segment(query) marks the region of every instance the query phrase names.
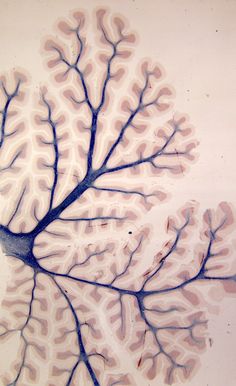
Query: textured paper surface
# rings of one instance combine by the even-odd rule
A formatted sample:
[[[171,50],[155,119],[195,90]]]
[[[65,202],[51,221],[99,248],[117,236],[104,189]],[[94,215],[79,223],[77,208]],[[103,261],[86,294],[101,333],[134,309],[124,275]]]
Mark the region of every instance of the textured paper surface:
[[[161,177],[160,185],[170,194],[170,199],[163,204],[155,206],[130,226],[133,232],[143,224],[151,224],[153,229],[157,229],[157,233],[153,232],[144,255],[152,256],[165,237],[162,225],[169,215],[174,215],[188,200],[194,200],[199,203],[199,216],[208,208],[216,208],[219,202],[226,201],[236,206],[235,134],[236,58],[235,46],[236,34],[235,20],[236,6],[235,1],[156,1],[152,0],[116,1],[79,1],[39,1],[7,1],[1,0],[0,27],[0,69],[2,74],[19,67],[25,69],[30,75],[30,95],[24,111],[28,124],[32,124],[31,111],[33,102],[37,97],[39,90],[45,83],[49,84],[51,78],[45,64],[45,59],[42,55],[42,42],[45,36],[55,35],[55,24],[58,19],[68,15],[74,9],[86,10],[91,17],[94,8],[108,6],[111,12],[122,14],[128,21],[132,31],[137,31],[139,37],[134,49],[134,58],[132,64],[135,68],[142,58],[151,58],[153,63],[158,62],[164,67],[166,75],[165,81],[173,87],[176,93],[174,111],[187,113],[195,131],[195,137],[199,142],[197,149],[198,158],[188,169],[181,178]],[[236,384],[235,355],[235,310],[236,300],[235,296],[228,296],[215,303],[211,307],[219,306],[219,310],[214,312],[209,316],[207,349],[200,357],[200,366],[193,378],[185,383],[191,386],[221,386],[225,384],[232,386]],[[133,385],[162,385],[163,380],[156,378],[152,380],[146,380],[132,364],[131,358],[124,353],[121,346],[116,345],[116,349],[122,356],[121,373],[127,371],[133,375]],[[7,258],[1,251],[0,300],[4,300],[7,286],[12,279],[12,272]],[[0,379],[14,354],[14,341],[0,346]],[[29,383],[36,385],[49,385],[47,371],[42,366],[40,383]],[[5,220],[12,206],[9,204],[0,211]],[[236,248],[236,236],[235,230],[231,237],[232,248]],[[118,89],[115,97],[122,96],[122,89]],[[151,186],[156,184],[156,178],[151,176]],[[144,187],[148,183],[145,176],[141,181]],[[100,319],[105,323],[104,316],[101,309]],[[86,380],[81,380],[81,386],[87,386]],[[1,308],[1,316],[4,317],[4,308]],[[89,39],[95,38],[90,32]],[[17,174],[15,174],[15,184],[17,184]],[[29,386],[23,382],[18,385]],[[5,386],[4,381],[0,381],[1,385]],[[112,230],[108,236],[112,238]],[[99,240],[99,235],[94,236]]]

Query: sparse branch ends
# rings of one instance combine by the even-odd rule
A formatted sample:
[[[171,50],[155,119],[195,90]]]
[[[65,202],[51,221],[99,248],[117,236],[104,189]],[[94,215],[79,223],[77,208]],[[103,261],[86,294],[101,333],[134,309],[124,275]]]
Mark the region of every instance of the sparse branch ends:
[[[148,60],[141,61],[136,73],[131,65],[136,38],[123,17],[110,15],[106,9],[97,9],[92,24],[83,12],[75,11],[68,18],[57,22],[57,37],[47,37],[44,43],[44,54],[53,79],[49,85],[42,87],[30,121],[24,116],[29,83],[23,71],[0,77],[0,194],[3,202],[0,217],[0,247],[8,262],[11,273],[3,303],[4,316],[0,321],[0,341],[5,345],[14,343],[15,355],[0,375],[1,382],[7,386],[40,385],[91,386],[138,385],[140,378],[144,385],[150,382],[168,384],[188,382],[195,375],[200,363],[200,355],[207,347],[206,334],[210,302],[214,302],[211,289],[217,288],[222,297],[236,294],[236,278],[232,234],[235,230],[235,212],[231,203],[221,202],[215,210],[207,209],[202,217],[195,201],[185,203],[175,216],[168,212],[165,225],[157,217],[154,226],[144,223],[144,213],[167,199],[168,194],[161,185],[163,175],[183,177],[191,164],[196,161],[194,130],[185,114],[173,113],[173,88],[163,82],[164,72],[161,66]],[[96,28],[96,46],[89,47],[87,36],[89,25]],[[128,370],[119,352],[125,353],[134,366]],[[151,257],[148,246],[152,241],[158,251]],[[158,233],[163,228],[167,240],[162,243]],[[150,177],[155,177],[155,184],[149,189]]]

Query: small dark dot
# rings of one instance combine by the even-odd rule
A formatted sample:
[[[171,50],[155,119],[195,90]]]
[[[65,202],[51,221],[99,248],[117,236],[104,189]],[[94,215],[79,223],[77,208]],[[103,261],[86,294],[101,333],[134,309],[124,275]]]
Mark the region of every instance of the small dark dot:
[[[132,234],[132,231],[129,231],[128,234]]]
[[[66,293],[69,293],[67,292],[69,291],[65,290]]]
[[[218,32],[218,29],[216,29],[216,32]]]

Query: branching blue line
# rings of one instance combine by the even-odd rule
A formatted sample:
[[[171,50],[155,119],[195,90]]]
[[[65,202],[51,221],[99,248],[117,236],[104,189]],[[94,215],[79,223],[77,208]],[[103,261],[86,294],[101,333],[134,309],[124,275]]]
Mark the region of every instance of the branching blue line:
[[[93,110],[93,106],[92,105],[88,94],[88,90],[83,73],[79,68],[78,66],[80,57],[82,53],[83,49],[83,42],[84,41],[80,40],[81,44],[80,51],[76,60],[74,64],[71,64],[64,56],[60,50],[56,47],[52,47],[57,53],[59,57],[59,60],[67,66],[67,70],[66,73],[72,70],[73,70],[78,74],[81,81],[81,82],[85,97],[85,100],[89,107],[91,111]],[[79,33],[77,33],[77,38],[79,35]]]
[[[0,169],[0,173],[10,169],[14,166],[14,164],[16,161],[20,156],[22,152],[22,150],[18,151],[8,165]]]
[[[2,113],[1,111],[2,117],[0,132],[0,149],[2,147],[6,136],[5,131],[9,108],[12,101],[18,94],[20,83],[22,82],[18,81],[15,89],[13,93],[11,94],[8,93],[2,81],[1,84],[1,85],[6,97],[7,97],[7,100],[4,107]]]
[[[53,183],[51,189],[50,199],[49,206],[49,211],[52,209],[55,192],[57,186],[58,178],[58,172],[59,154],[58,141],[56,129],[56,123],[53,121],[52,116],[52,110],[49,102],[46,100],[45,95],[42,95],[42,99],[47,109],[47,111],[48,115],[46,120],[51,128],[52,132],[53,140],[51,144],[53,145],[54,153],[55,156],[53,165],[51,167],[53,170],[54,177],[53,178]]]
[[[189,218],[187,218],[185,222],[180,229],[177,230],[176,237],[170,249],[169,250],[161,259],[158,266],[151,275],[146,278],[142,286],[142,289],[144,289],[145,285],[161,270],[165,262],[168,258],[176,249],[182,232],[188,224],[189,222]]]
[[[162,147],[162,148],[157,151],[151,155],[150,156],[141,158],[135,161],[118,166],[111,168],[107,168],[104,173],[111,173],[127,169],[138,166],[144,163],[151,163],[155,168],[164,169],[171,169],[171,167],[167,166],[159,166],[154,163],[154,160],[159,157],[163,154],[163,152],[169,144],[175,135],[177,131],[177,128],[175,128],[172,133],[167,139],[165,143]],[[113,144],[113,145],[109,153],[105,159],[104,164],[106,164],[110,157],[113,151],[120,141],[120,139]],[[124,128],[123,128],[120,134],[120,136],[122,132]]]
[[[95,111],[93,111],[91,129],[91,134],[89,148],[87,158],[87,171],[92,170],[92,164],[93,156],[95,145],[97,129],[97,125],[98,113]]]
[[[43,94],[42,99],[47,109],[47,118],[43,121],[50,125],[52,133],[52,142],[41,141],[45,144],[53,146],[55,157],[53,165],[45,165],[53,170],[53,181],[50,190],[50,197],[48,211],[31,232],[18,234],[11,232],[8,228],[18,212],[26,191],[26,186],[22,192],[12,215],[6,227],[0,225],[0,237],[7,254],[17,257],[33,269],[34,275],[28,314],[25,323],[19,330],[24,343],[24,348],[20,367],[14,381],[9,386],[16,386],[24,367],[27,367],[26,358],[29,343],[23,334],[32,317],[36,286],[36,277],[39,272],[45,274],[51,278],[66,302],[67,306],[71,312],[77,336],[79,353],[75,363],[70,371],[66,386],[70,386],[74,379],[76,371],[82,361],[86,367],[94,386],[101,386],[90,363],[90,357],[97,355],[105,359],[102,354],[87,353],[85,347],[81,329],[83,325],[80,321],[72,302],[66,292],[57,282],[57,278],[63,278],[99,288],[109,289],[119,294],[119,300],[121,308],[121,318],[123,324],[123,309],[122,299],[123,295],[130,295],[136,298],[140,314],[148,330],[152,333],[159,350],[155,355],[164,354],[171,363],[172,367],[168,376],[170,380],[174,367],[185,367],[176,362],[164,349],[158,336],[158,330],[190,330],[190,335],[194,339],[192,329],[198,323],[194,322],[187,326],[167,326],[157,327],[149,321],[145,313],[147,311],[159,313],[165,313],[178,310],[174,306],[166,310],[152,309],[145,308],[145,297],[176,291],[196,281],[213,280],[224,281],[231,280],[236,281],[236,276],[208,276],[207,262],[213,257],[212,248],[215,241],[217,232],[224,224],[226,220],[225,218],[214,231],[210,225],[208,248],[197,272],[190,278],[175,286],[163,289],[145,290],[146,284],[159,273],[166,261],[177,248],[182,232],[189,223],[188,217],[183,226],[176,230],[176,237],[168,251],[158,263],[158,267],[147,277],[139,290],[124,289],[115,286],[114,282],[126,273],[131,265],[133,257],[142,243],[142,236],[136,248],[130,252],[129,258],[124,267],[109,284],[84,279],[71,275],[72,269],[87,262],[92,257],[106,252],[107,250],[90,254],[82,263],[75,264],[65,273],[52,272],[40,266],[39,260],[53,258],[57,253],[52,253],[37,259],[33,252],[34,242],[37,235],[44,231],[55,236],[62,236],[63,234],[48,231],[46,227],[55,220],[66,222],[87,222],[101,220],[124,220],[126,217],[106,216],[101,216],[73,218],[60,218],[61,213],[73,203],[87,190],[91,188],[96,190],[127,194],[136,194],[145,199],[150,196],[135,190],[131,191],[113,188],[99,188],[92,185],[102,175],[136,167],[144,163],[150,163],[154,168],[171,170],[171,166],[157,165],[154,161],[159,157],[170,157],[178,155],[184,155],[188,152],[168,151],[168,147],[179,128],[174,126],[173,131],[170,135],[165,137],[165,143],[161,148],[147,157],[140,156],[135,161],[108,168],[107,164],[118,146],[123,141],[127,128],[135,124],[133,122],[137,114],[150,106],[159,103],[157,98],[147,103],[143,102],[149,86],[149,78],[152,74],[147,71],[144,83],[139,93],[135,109],[129,111],[129,115],[107,152],[101,166],[97,170],[93,170],[93,160],[97,137],[97,128],[100,114],[106,102],[109,82],[114,76],[112,72],[112,65],[115,58],[119,56],[118,46],[123,40],[123,36],[115,42],[110,39],[104,27],[100,25],[104,38],[112,48],[112,52],[107,60],[104,79],[101,90],[100,100],[96,109],[90,99],[89,90],[86,79],[86,73],[80,69],[80,61],[84,48],[84,42],[80,34],[80,26],[75,30],[79,45],[78,53],[75,61],[71,64],[60,49],[53,47],[58,55],[58,60],[67,67],[65,74],[75,70],[81,84],[84,98],[81,102],[76,101],[75,97],[71,97],[76,103],[86,103],[91,113],[90,138],[87,156],[87,171],[85,176],[57,207],[53,207],[58,178],[59,150],[57,132],[57,124],[52,117],[52,107]],[[8,113],[11,102],[18,94],[21,81],[18,81],[13,93],[9,94],[4,84],[0,84],[6,97],[5,105],[0,113],[2,117],[0,129],[0,149],[2,148],[6,137],[13,135],[17,130],[6,134],[6,123],[9,115]],[[0,172],[11,169],[21,152],[20,150],[8,165],[0,170]]]
[[[14,211],[8,223],[7,222],[7,226],[8,228],[15,217],[18,211],[24,196],[26,189],[26,188],[25,186],[19,198],[18,202]]]
[[[31,291],[31,296],[29,305],[29,309],[27,318],[24,324],[20,329],[20,335],[23,340],[25,345],[22,359],[20,367],[14,380],[9,384],[6,386],[17,386],[17,384],[18,382],[24,367],[26,367],[26,363],[25,365],[26,359],[27,349],[29,345],[29,344],[24,336],[24,331],[28,324],[32,316],[32,311],[33,303],[35,299],[34,295],[36,288],[36,280],[37,274],[38,273],[34,272],[33,279],[33,287]]]
[[[97,256],[101,255],[100,256],[108,251],[108,249],[105,249],[103,250],[89,254],[82,262],[76,263],[71,266],[67,272],[67,275],[69,275],[74,268],[78,266],[81,266],[85,264],[93,257]]]
[[[159,328],[153,325],[147,318],[145,314],[145,307],[143,303],[143,299],[142,298],[138,298],[140,299],[137,299],[140,313],[141,317],[146,325],[149,331],[151,332],[159,350],[155,356],[162,354],[169,360],[172,365],[172,367],[173,369],[177,367],[180,368],[184,368],[185,366],[175,361],[171,356],[164,348],[159,338],[158,337],[158,332]],[[145,336],[144,334],[144,338],[145,340]]]
[[[74,65],[70,65],[71,70],[72,69],[74,68],[76,73],[78,74],[81,81],[81,82],[85,97],[85,101],[92,112],[93,110],[94,112],[94,108],[90,100],[88,92],[88,88],[85,80],[83,72],[77,67],[79,66]]]
[[[98,172],[93,172],[95,173],[88,173],[85,177],[57,207],[53,208],[49,211],[46,214],[29,234],[32,237],[37,237],[35,236],[45,230],[46,227],[55,220],[59,218],[60,214],[69,206],[81,196],[85,191],[89,189],[99,174]]]
[[[114,60],[117,56],[118,55],[117,50],[118,47],[122,40],[118,40],[115,44],[112,43],[112,47],[113,51],[112,54],[108,60],[107,65],[107,71],[106,76],[102,89],[102,93],[100,102],[97,110],[100,111],[104,104],[105,104],[107,87],[109,82],[112,78],[111,71],[111,67]]]
[[[111,168],[105,168],[105,164],[106,162],[104,160],[103,166],[103,170],[100,174],[106,174],[120,171],[138,166],[144,163],[148,163],[152,164],[152,166],[156,168],[166,170],[164,169],[171,170],[171,166],[167,166],[163,165],[162,166],[154,164],[154,160],[158,157],[162,156],[163,152],[168,145],[170,143],[177,131],[176,127],[171,135],[167,139],[165,143],[162,147],[162,148],[157,151],[150,156],[138,159],[138,160],[128,163]]]
[[[206,254],[202,261],[201,267],[199,272],[199,276],[204,275],[208,271],[206,268],[206,266],[208,262],[214,255],[212,252],[212,248],[216,238],[217,233],[225,223],[226,219],[225,217],[214,230],[212,229],[211,220],[210,218],[209,240],[209,242]]]
[[[72,382],[74,375],[78,366],[80,362],[80,358],[75,364],[72,369],[68,380],[65,386],[70,386]]]
[[[129,117],[126,122],[121,129],[116,140],[115,141],[112,145],[105,158],[103,164],[103,166],[107,165],[107,164],[109,160],[116,148],[122,140],[127,129],[132,123],[136,115],[141,111],[143,107],[147,107],[147,105],[143,105],[143,97],[145,92],[147,88],[148,82],[148,75],[145,80],[145,83],[142,90],[141,91],[139,98],[137,107],[132,111]]]
[[[132,260],[134,256],[138,250],[142,242],[143,238],[144,237],[141,237],[136,247],[130,254],[128,261],[123,269],[120,273],[116,275],[114,279],[112,280],[110,284],[114,284],[114,282],[124,275],[128,270],[131,264]]]
[[[148,197],[152,197],[156,195],[152,194],[146,194],[139,191],[133,190],[125,190],[118,188],[104,188],[93,186],[91,188],[98,191],[101,191],[115,193],[119,193],[129,195],[136,195],[141,196],[145,201]]]
[[[188,224],[190,219],[188,217],[185,222],[182,226],[178,231],[175,240],[170,249],[162,259],[159,266],[157,268],[145,281],[140,290],[136,291],[127,289],[124,289],[114,286],[113,283],[108,284],[100,283],[96,281],[92,281],[80,278],[67,274],[55,273],[45,270],[45,273],[52,275],[64,277],[69,279],[90,285],[105,288],[110,289],[123,295],[125,294],[134,296],[138,299],[142,299],[147,296],[152,296],[156,294],[160,294],[164,293],[173,292],[180,289],[185,287],[195,281],[214,280],[224,281],[225,280],[231,280],[236,281],[236,275],[228,276],[219,276],[217,277],[206,275],[206,271],[205,266],[209,258],[213,256],[210,252],[212,245],[212,240],[209,241],[208,250],[206,254],[207,258],[204,259],[202,264],[197,274],[174,287],[170,287],[162,289],[152,290],[144,290],[144,287],[148,280],[149,280],[160,271],[165,261],[171,254],[176,249],[181,233]],[[216,229],[219,230],[222,224]],[[217,234],[215,232],[214,236]]]
[[[100,386],[100,384],[92,367],[89,361],[89,357],[87,353],[86,352],[83,341],[81,330],[81,326],[75,310],[68,296],[67,295],[54,278],[54,277],[51,276],[53,281],[65,299],[72,313],[75,324],[78,343],[79,348],[80,352],[78,360],[72,369],[70,376],[66,385],[67,386],[71,384],[74,373],[78,365],[81,361],[84,362],[85,365],[88,371],[94,386]]]
[[[76,59],[75,64],[75,66],[77,66],[81,57],[81,56],[83,52],[84,46],[83,41],[81,37],[79,31],[79,27],[80,27],[79,25],[76,31],[76,36],[78,41],[80,45],[79,52]]]
[[[106,97],[106,93],[108,84],[111,79],[111,69],[112,63],[116,57],[117,55],[117,47],[120,42],[119,40],[116,44],[112,44],[113,50],[113,52],[111,56],[108,61],[107,66],[106,78],[105,79],[102,88],[102,93],[100,102],[97,108],[92,111],[93,115],[92,120],[91,131],[91,135],[89,148],[88,155],[87,168],[88,170],[92,169],[92,164],[93,156],[96,140],[97,128],[97,124],[100,112],[105,103]]]
[[[135,108],[137,109],[133,112],[131,114],[126,122],[120,131],[118,137],[111,147],[106,156],[103,163],[103,166],[106,166],[110,158],[118,145],[122,140],[126,130],[131,124],[134,118],[137,114],[139,110],[139,108]]]
[[[130,168],[137,166],[143,163],[147,162],[151,163],[155,167],[161,169],[171,169],[171,167],[163,166],[157,166],[152,162],[166,148],[174,136],[177,131],[177,128],[175,128],[170,136],[165,143],[162,148],[150,156],[148,157],[142,158],[133,162],[108,169],[104,166],[102,166],[97,170],[94,171],[90,169],[87,173],[85,177],[63,201],[56,207],[49,211],[30,234],[33,236],[38,234],[44,230],[47,226],[60,216],[61,213],[70,205],[75,201],[88,189],[93,186],[94,181],[100,176],[104,174],[111,173]]]
[[[95,281],[92,281],[84,279],[69,275],[70,274],[65,274],[51,271],[44,268],[42,268],[42,271],[46,274],[48,274],[57,277],[62,277],[86,284],[103,288],[105,288],[113,290],[117,292],[119,292],[124,295],[132,295],[136,296],[136,295],[138,292],[131,290],[122,289],[118,287],[114,286],[110,284],[106,284]]]

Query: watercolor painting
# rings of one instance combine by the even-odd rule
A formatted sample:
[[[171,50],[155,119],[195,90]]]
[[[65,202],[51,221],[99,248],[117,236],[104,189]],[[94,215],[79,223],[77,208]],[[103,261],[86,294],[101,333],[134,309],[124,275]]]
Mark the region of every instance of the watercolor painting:
[[[16,67],[0,75],[0,203],[0,244],[2,264],[7,270],[5,291],[1,304],[0,335],[2,364],[0,370],[0,383],[5,386],[55,385],[68,386],[189,385],[197,376],[202,363],[202,357],[213,343],[208,330],[208,319],[220,312],[219,299],[236,297],[236,282],[235,243],[236,213],[234,203],[221,196],[217,205],[203,208],[193,194],[179,206],[168,205],[175,193],[175,186],[188,175],[189,171],[200,159],[198,132],[187,111],[179,112],[175,107],[175,85],[169,84],[163,66],[151,56],[132,62],[139,44],[139,36],[132,28],[132,20],[106,7],[94,6],[93,11],[75,9],[52,22],[52,29],[46,33],[39,52],[50,80],[40,83],[35,93],[31,94],[31,74],[23,68]],[[155,211],[152,221],[148,221],[146,215]]]

